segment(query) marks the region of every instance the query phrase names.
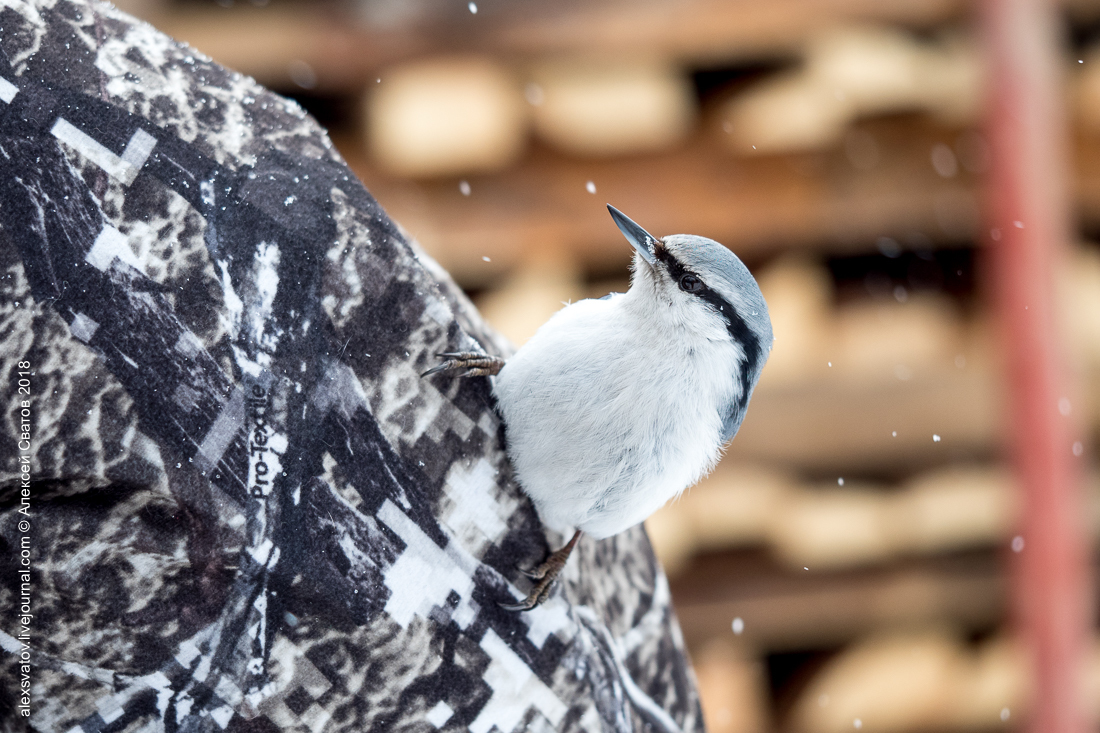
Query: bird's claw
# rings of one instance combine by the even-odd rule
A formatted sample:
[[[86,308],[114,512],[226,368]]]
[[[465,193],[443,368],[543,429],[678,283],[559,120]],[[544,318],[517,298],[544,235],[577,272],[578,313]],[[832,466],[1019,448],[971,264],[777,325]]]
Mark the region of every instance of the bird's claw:
[[[558,572],[553,572],[539,582],[531,591],[526,598],[518,603],[511,604],[501,603],[499,604],[501,608],[511,611],[527,611],[537,607],[546,601],[549,597],[553,585],[557,578]]]
[[[545,576],[549,568],[547,567],[546,562],[532,569],[520,569],[520,572],[527,577],[534,580],[542,580]]]
[[[471,376],[485,376],[497,374],[504,365],[504,359],[476,352],[443,352],[436,355],[444,361],[420,374],[422,378],[434,374],[444,372],[457,372],[456,376],[462,377]]]
[[[522,603],[512,604],[500,603],[498,604],[500,608],[509,611],[517,612],[529,610],[530,607],[526,605],[526,602]]]
[[[506,610],[517,611],[525,611],[530,610],[540,605],[548,599],[553,585],[566,563],[581,534],[578,529],[567,544],[553,553],[541,564],[530,570],[520,570],[523,574],[532,579],[539,581],[524,600],[515,604],[498,604]]]

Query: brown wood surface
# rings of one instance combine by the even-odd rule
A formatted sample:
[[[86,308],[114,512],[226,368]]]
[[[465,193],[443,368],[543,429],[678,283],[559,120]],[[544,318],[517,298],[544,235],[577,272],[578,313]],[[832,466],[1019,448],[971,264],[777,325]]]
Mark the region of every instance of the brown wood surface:
[[[500,0],[481,0],[474,15],[464,2],[425,4],[387,18],[367,10],[357,15],[351,5],[304,2],[258,7],[239,2],[235,7],[196,6],[149,8],[148,18],[165,32],[191,44],[220,63],[253,76],[264,83],[277,85],[289,81],[287,65],[295,59],[309,63],[327,89],[358,89],[375,78],[387,65],[427,53],[483,53],[520,59],[574,53],[621,56],[658,56],[697,64],[726,63],[764,56],[784,56],[796,52],[805,38],[831,24],[846,22],[888,22],[922,29],[960,16],[967,5],[960,0],[715,0],[606,0],[602,2],[557,2],[553,0],[513,3]]]
[[[685,231],[718,239],[751,263],[783,249],[812,248],[836,253],[873,251],[876,238],[889,235],[900,240],[919,232],[935,243],[959,243],[976,235],[978,176],[964,172],[944,180],[933,169],[929,154],[936,143],[954,144],[961,131],[939,127],[915,115],[863,126],[877,140],[881,163],[869,172],[855,169],[841,149],[802,155],[744,158],[724,150],[721,130],[708,126],[683,147],[663,154],[610,160],[578,160],[535,146],[518,166],[496,174],[468,177],[470,196],[461,194],[458,178],[416,182],[386,177],[362,152],[362,144],[353,136],[336,136],[336,144],[381,203],[462,285],[477,287],[520,263],[524,250],[534,246],[553,247],[571,254],[590,270],[614,270],[628,263],[630,252],[607,215],[605,203],[611,202],[658,236]],[[586,190],[589,180],[597,187],[594,195]]]
[[[895,563],[886,566],[841,572],[826,572],[811,568],[800,573],[778,569],[756,552],[729,552],[703,556],[670,584],[688,647],[696,647],[712,638],[730,635],[733,618],[741,618],[745,627],[738,640],[763,652],[838,646],[878,629],[947,622],[971,630],[986,630],[1002,621],[1005,611],[1007,579],[997,554],[987,552]]]

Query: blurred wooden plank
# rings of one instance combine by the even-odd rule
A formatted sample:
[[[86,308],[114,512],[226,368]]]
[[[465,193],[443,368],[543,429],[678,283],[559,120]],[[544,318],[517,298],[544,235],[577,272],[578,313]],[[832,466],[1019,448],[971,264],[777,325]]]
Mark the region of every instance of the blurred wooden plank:
[[[1074,137],[1071,158],[1069,165],[1074,176],[1075,186],[1072,192],[1075,206],[1081,221],[1094,229],[1100,222],[1100,136],[1093,131],[1079,130]]]
[[[700,133],[682,148],[661,154],[609,160],[576,160],[536,146],[518,167],[493,175],[468,177],[470,195],[463,195],[458,179],[415,182],[394,180],[379,173],[362,154],[360,141],[350,136],[336,137],[336,144],[375,196],[461,284],[473,288],[518,264],[525,247],[552,246],[566,250],[592,270],[624,268],[631,251],[609,219],[604,204],[610,202],[659,236],[683,231],[713,237],[751,262],[782,248],[821,248],[832,252],[867,251],[879,236],[907,237],[919,232],[931,242],[961,242],[977,233],[977,177],[964,171],[949,180],[939,176],[931,164],[931,149],[938,143],[953,144],[960,132],[938,127],[918,117],[882,120],[860,128],[877,141],[879,162],[871,171],[856,170],[841,150],[802,155],[743,158],[725,150],[719,133]]]
[[[923,466],[988,454],[1001,443],[1003,430],[1001,391],[997,375],[990,368],[920,375],[906,381],[884,379],[864,382],[845,380],[817,380],[789,386],[758,388],[742,427],[727,452],[730,458],[791,465],[813,472],[852,473]]]
[[[425,53],[470,52],[512,56],[543,56],[567,53],[665,57],[693,63],[724,62],[794,53],[806,37],[824,26],[844,22],[884,22],[924,28],[958,17],[967,5],[961,0],[773,0],[764,4],[750,0],[666,0],[578,2],[481,0],[476,15],[468,10],[467,3],[421,4],[398,10],[349,4],[288,3],[259,7],[240,3],[230,8],[179,5],[150,7],[150,20],[162,30],[193,45],[219,62],[271,85],[288,82],[287,65],[297,59],[311,64],[324,88],[356,89],[374,81],[379,70],[396,61]]]
[[[383,176],[363,154],[361,141],[351,134],[337,135],[333,140],[378,200],[466,287],[479,287],[521,263],[525,248],[539,246],[563,249],[590,270],[602,271],[625,267],[631,253],[605,213],[604,203],[611,202],[659,236],[682,231],[701,234],[723,242],[751,264],[784,249],[814,249],[836,254],[873,252],[876,239],[886,235],[902,242],[919,233],[931,244],[957,244],[977,239],[981,176],[962,170],[954,178],[940,178],[931,164],[931,149],[939,143],[954,146],[962,133],[917,116],[863,122],[857,130],[875,139],[880,162],[870,171],[857,170],[840,149],[800,155],[742,158],[723,149],[718,133],[703,131],[682,148],[658,155],[591,161],[570,158],[536,146],[519,166],[495,175],[467,177],[470,195],[463,195],[458,179],[413,182]],[[1100,141],[1081,135],[1074,151],[1076,202],[1079,219],[1086,227],[1100,227]],[[596,194],[585,188],[592,181]]]
[[[693,0],[676,2],[620,0],[616,2],[589,3],[566,12],[518,14],[487,34],[490,44],[509,51],[530,54],[570,52],[661,55],[693,62],[724,61],[796,52],[805,39],[830,25],[855,22],[876,22],[926,28],[962,16],[968,4],[959,0],[771,0],[763,3],[752,0]]]
[[[829,647],[843,644],[879,629],[911,625],[942,623],[971,630],[985,630],[1001,623],[1005,612],[1006,578],[1002,564],[993,552],[901,563],[880,569],[838,573],[819,572],[812,568],[799,575],[768,568],[766,563],[740,561],[737,553],[708,555],[671,583],[673,598],[687,644],[694,649],[714,638],[732,636],[732,619],[741,617],[744,629],[738,640],[762,652]]]

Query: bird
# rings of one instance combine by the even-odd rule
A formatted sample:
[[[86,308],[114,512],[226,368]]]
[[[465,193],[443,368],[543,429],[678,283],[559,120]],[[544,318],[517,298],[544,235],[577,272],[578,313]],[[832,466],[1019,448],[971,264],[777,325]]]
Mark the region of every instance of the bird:
[[[627,292],[573,302],[557,312],[507,360],[480,352],[446,352],[436,355],[441,361],[421,376],[443,373],[466,377],[488,377],[504,426],[505,446],[521,490],[531,499],[544,525],[565,535],[574,531],[568,543],[526,574],[537,582],[523,602],[501,606],[514,611],[530,610],[544,602],[582,533],[601,540],[634,526],[710,472],[738,430],[774,341],[766,302],[754,277],[737,256],[722,244],[702,236],[677,234],[658,239],[608,203],[611,218],[634,249],[631,283]]]

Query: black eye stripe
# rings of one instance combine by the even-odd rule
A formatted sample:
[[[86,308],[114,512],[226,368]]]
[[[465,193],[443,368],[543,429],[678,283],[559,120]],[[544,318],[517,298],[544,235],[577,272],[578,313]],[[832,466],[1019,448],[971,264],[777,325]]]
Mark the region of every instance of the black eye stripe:
[[[695,273],[687,269],[674,257],[667,250],[660,241],[654,248],[654,253],[657,258],[665,267],[669,275],[675,282],[679,283],[685,275],[690,275],[696,277],[703,285],[703,289],[707,289],[701,278]]]
[[[742,412],[747,405],[749,393],[760,357],[760,340],[730,302],[707,286],[703,279],[699,278],[702,288],[688,293],[707,302],[724,317],[727,324],[727,330],[734,342],[742,346],[744,353],[742,370],[740,376],[741,388],[740,407]],[[688,274],[699,277],[685,267],[659,241],[654,248],[654,253],[659,262],[664,265],[669,275],[678,283],[683,276]]]

